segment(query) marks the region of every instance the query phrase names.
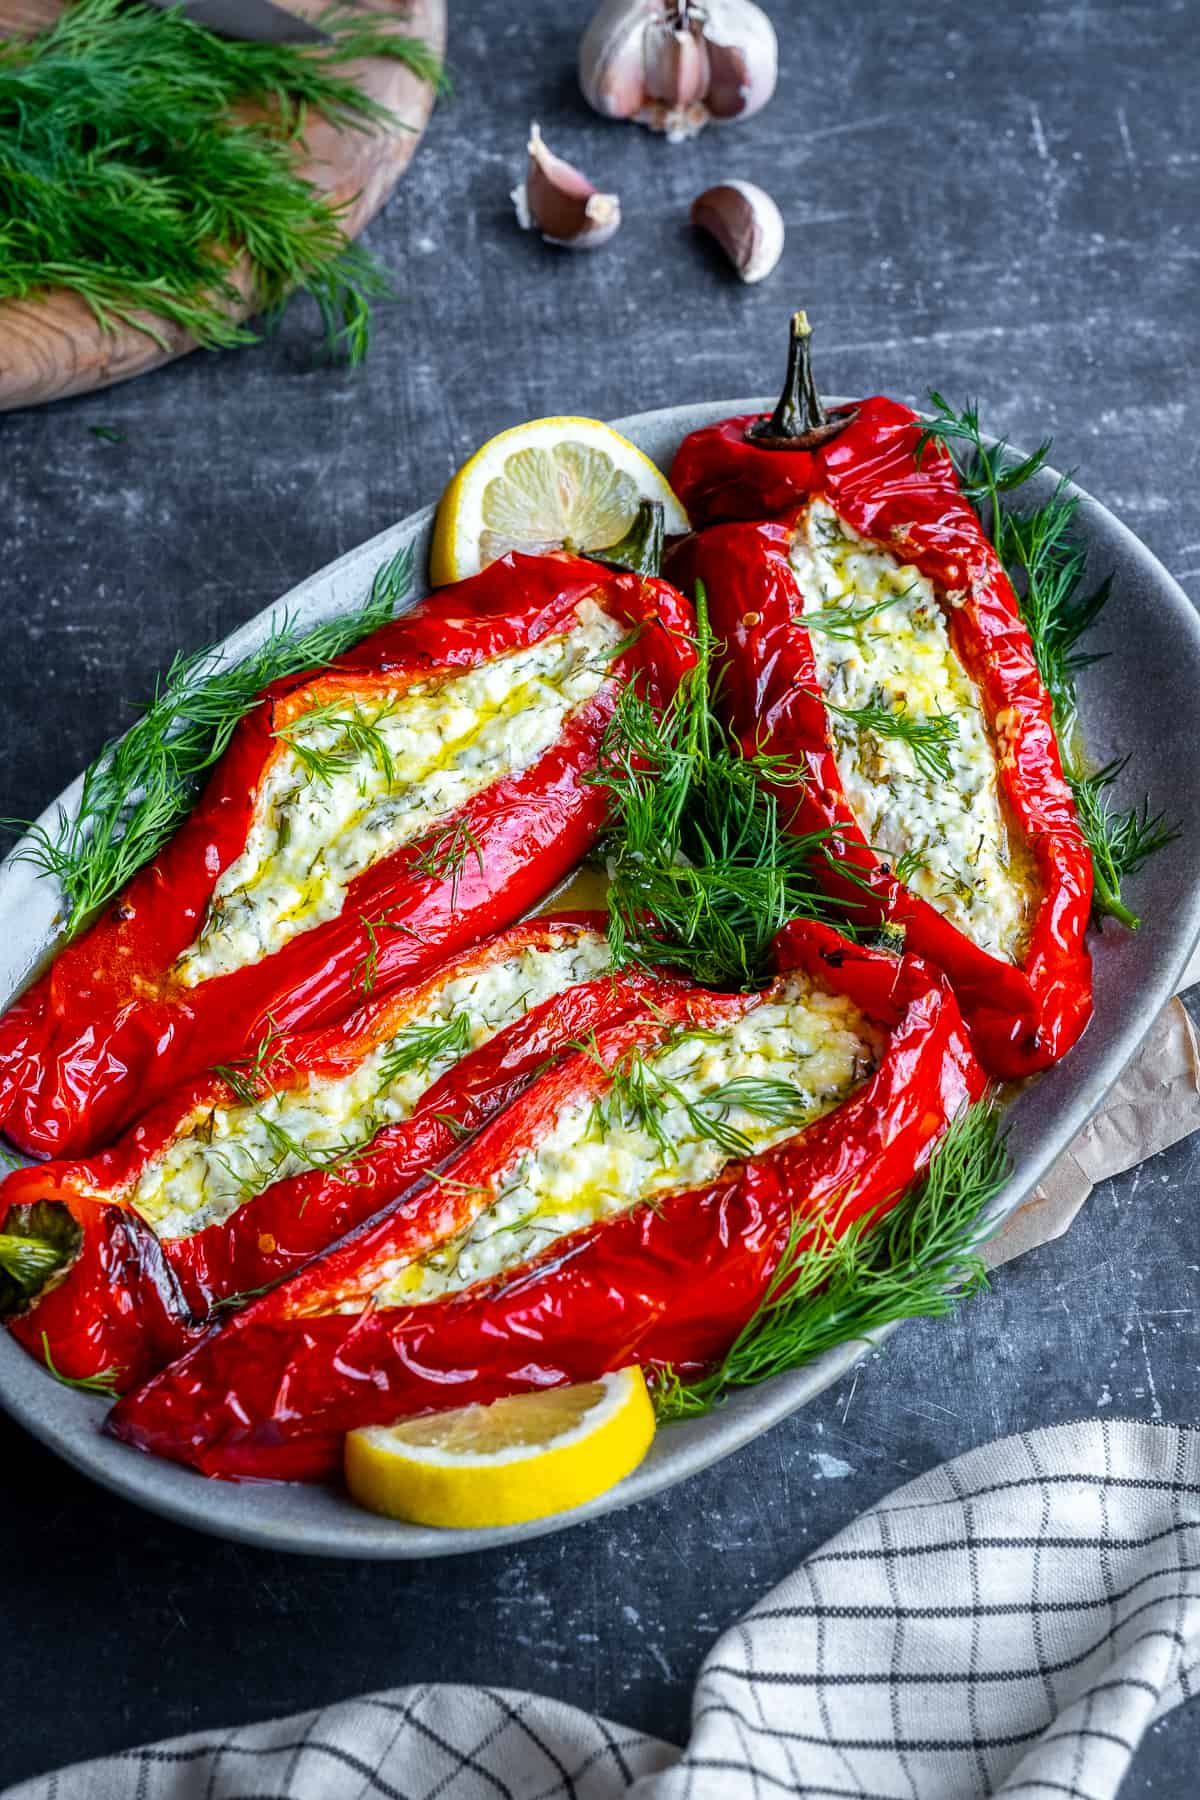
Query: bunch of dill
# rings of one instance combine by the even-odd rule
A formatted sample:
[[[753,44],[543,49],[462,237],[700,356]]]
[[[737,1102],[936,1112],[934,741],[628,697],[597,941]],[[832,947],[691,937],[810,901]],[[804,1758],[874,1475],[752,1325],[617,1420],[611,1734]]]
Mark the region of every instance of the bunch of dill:
[[[1102,658],[1079,649],[1081,638],[1096,621],[1110,596],[1111,580],[1087,587],[1087,548],[1076,528],[1080,502],[1067,477],[1061,477],[1046,502],[1019,510],[1008,499],[1043,468],[1052,447],[1048,440],[1027,457],[1018,457],[1004,439],[990,441],[982,434],[977,406],[968,403],[959,413],[935,390],[929,395],[936,412],[924,421],[918,443],[918,463],[926,443],[937,440],[950,452],[964,488],[1012,581],[1042,679],[1050,698],[1064,773],[1074,796],[1079,824],[1091,854],[1094,876],[1093,915],[1097,922],[1110,915],[1132,930],[1140,921],[1123,899],[1122,882],[1179,835],[1174,826],[1146,800],[1126,810],[1112,805],[1110,791],[1128,761],[1122,758],[1097,768],[1088,759],[1079,726],[1076,680],[1085,667]]]
[[[346,242],[337,207],[298,173],[294,151],[311,107],[346,128],[394,122],[391,113],[338,71],[348,60],[369,55],[396,59],[433,84],[441,80],[437,58],[421,40],[396,34],[389,19],[332,7],[319,21],[333,41],[318,48],[226,41],[173,12],[126,0],[74,0],[50,29],[28,41],[0,43],[0,300],[25,298],[52,287],[79,294],[105,329],[124,321],[166,346],[155,319],[183,328],[202,347],[224,347],[254,341],[257,334],[235,316],[245,305],[233,274],[249,270],[254,311],[272,314],[297,290],[316,300],[330,347],[357,363],[367,351],[371,302],[392,294],[390,275],[368,251]]]

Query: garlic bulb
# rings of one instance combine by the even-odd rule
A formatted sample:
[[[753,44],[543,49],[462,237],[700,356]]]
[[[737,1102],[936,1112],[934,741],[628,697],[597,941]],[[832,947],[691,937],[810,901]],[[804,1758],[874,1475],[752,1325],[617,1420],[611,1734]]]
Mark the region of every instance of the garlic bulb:
[[[743,282],[750,284],[764,280],[778,264],[784,247],[784,222],[778,206],[769,194],[755,184],[740,180],[731,180],[706,189],[692,204],[689,217],[692,224],[711,234],[732,262]]]
[[[571,249],[595,248],[610,240],[622,222],[618,195],[599,193],[581,172],[549,150],[536,123],[531,124],[528,145],[528,166],[525,179],[511,194],[521,228],[539,231],[547,242]]]
[[[770,100],[777,78],[777,39],[769,18],[752,0],[605,0],[582,38],[579,54],[579,79],[584,96],[594,109],[613,118],[631,118],[667,135],[668,141],[679,142],[694,136],[710,121],[725,123],[750,116]]]

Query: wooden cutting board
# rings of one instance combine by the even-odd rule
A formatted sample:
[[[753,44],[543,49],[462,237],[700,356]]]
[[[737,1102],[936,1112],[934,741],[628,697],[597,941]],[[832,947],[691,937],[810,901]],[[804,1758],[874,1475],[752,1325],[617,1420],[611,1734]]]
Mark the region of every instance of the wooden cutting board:
[[[38,404],[124,381],[195,349],[194,341],[180,327],[157,319],[153,323],[168,345],[165,349],[130,324],[103,331],[85,302],[66,290],[52,289],[37,298],[0,304],[0,411]],[[338,131],[328,121],[314,116],[298,158],[303,175],[339,202],[350,201],[343,221],[350,236],[357,235],[383,204],[411,158],[433,107],[434,92],[400,63],[374,58],[344,65],[366,91],[393,111],[395,126]],[[446,0],[374,0],[373,10],[393,12],[403,33],[422,38],[441,55],[445,46]],[[63,9],[57,0],[0,0],[0,37],[32,34],[45,26]],[[279,0],[294,11],[316,15],[323,0]],[[235,276],[236,285],[248,294],[249,278]],[[253,310],[248,298],[238,315],[245,318]]]

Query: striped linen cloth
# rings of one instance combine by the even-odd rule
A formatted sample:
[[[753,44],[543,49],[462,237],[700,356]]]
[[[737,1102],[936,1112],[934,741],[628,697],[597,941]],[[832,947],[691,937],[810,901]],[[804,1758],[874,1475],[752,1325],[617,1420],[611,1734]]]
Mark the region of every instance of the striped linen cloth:
[[[1147,1726],[1190,1695],[1200,1676],[1200,1430],[1107,1420],[1083,1422],[1008,1438],[963,1455],[903,1487],[818,1550],[717,1641],[699,1672],[686,1750],[554,1701],[498,1688],[427,1686],[381,1692],[271,1723],[198,1734],[114,1755],[9,1789],[7,1800],[509,1800],[763,1800],[788,1793],[820,1800],[958,1800],[985,1795],[1104,1800],[1115,1795]]]

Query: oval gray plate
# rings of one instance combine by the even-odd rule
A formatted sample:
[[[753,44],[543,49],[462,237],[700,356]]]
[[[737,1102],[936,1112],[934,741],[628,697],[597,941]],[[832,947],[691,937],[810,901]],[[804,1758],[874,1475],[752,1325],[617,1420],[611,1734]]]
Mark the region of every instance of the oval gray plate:
[[[1182,835],[1133,882],[1133,903],[1147,921],[1136,934],[1111,926],[1093,936],[1097,1013],[1082,1043],[1057,1067],[1026,1089],[1010,1110],[1014,1174],[993,1208],[997,1224],[1017,1207],[1102,1100],[1177,984],[1200,930],[1200,782],[1194,748],[1200,732],[1200,621],[1184,593],[1147,549],[1105,508],[1081,492],[1080,524],[1088,542],[1092,578],[1114,573],[1114,596],[1088,646],[1113,655],[1083,672],[1082,711],[1090,751],[1099,761],[1130,752],[1130,764],[1115,798],[1126,805],[1147,792],[1177,820]],[[575,1511],[508,1530],[444,1532],[385,1521],[360,1510],[334,1488],[224,1484],[139,1454],[99,1434],[105,1403],[57,1385],[5,1334],[0,1332],[0,1403],[33,1434],[74,1466],[131,1501],[201,1530],[253,1544],[312,1554],[385,1559],[448,1555],[537,1536],[655,1494],[736,1450],[839,1378],[862,1352],[850,1344],[806,1368],[739,1395],[707,1418],[663,1428],[643,1465],[616,1489]],[[240,657],[265,636],[272,614],[284,610],[304,626],[361,602],[377,564],[410,543],[423,569],[433,513],[431,506],[399,523],[314,576],[226,640],[227,654]],[[52,885],[10,858],[0,869],[0,991],[4,1005],[21,990],[53,940],[57,899]],[[664,469],[686,432],[722,417],[759,410],[772,401],[744,400],[665,409],[616,422]],[[78,781],[42,817],[49,824],[59,806],[74,810]],[[1032,492],[1044,498],[1056,477],[1045,471]]]

